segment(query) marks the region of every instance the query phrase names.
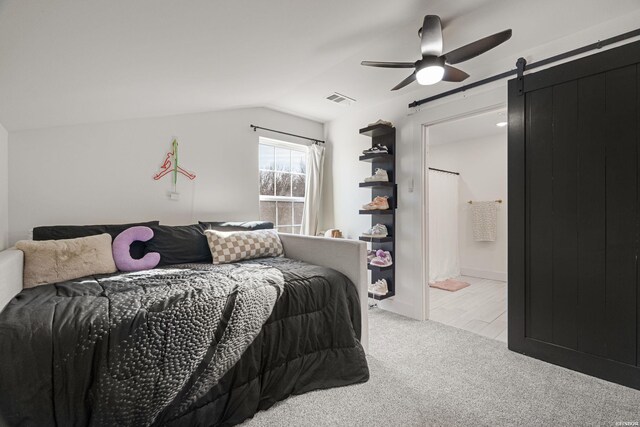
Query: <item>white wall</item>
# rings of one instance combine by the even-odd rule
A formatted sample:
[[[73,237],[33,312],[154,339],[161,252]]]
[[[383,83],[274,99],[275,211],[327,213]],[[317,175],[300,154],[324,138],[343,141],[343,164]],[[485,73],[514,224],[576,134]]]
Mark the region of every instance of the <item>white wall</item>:
[[[158,219],[165,224],[187,224],[202,220],[250,220],[258,218],[258,138],[262,133],[251,130],[252,124],[322,139],[323,124],[264,108],[252,108],[226,111],[131,120],[13,132],[10,136],[9,239],[11,243],[29,236],[30,230],[37,225],[111,223]],[[178,183],[179,201],[169,200],[168,193],[171,189],[170,175],[156,182],[151,177],[156,173],[170,147],[172,136],[179,137],[179,165],[196,173],[197,177],[193,182],[179,174]],[[301,139],[282,137],[268,133],[263,135],[301,144]]]
[[[471,140],[432,145],[430,140],[428,159],[430,167],[459,172],[459,198],[458,202],[459,216],[459,249],[461,274],[497,280],[506,280],[507,264],[507,143],[505,130],[504,135]],[[498,204],[497,227],[498,231],[495,242],[477,242],[473,240],[471,214],[471,206],[466,202],[470,200],[479,201],[500,199],[504,203]]]
[[[327,165],[324,200],[323,229],[334,227],[342,229],[346,236],[354,238],[363,230],[369,227],[369,218],[357,215],[358,207],[369,200],[370,192],[358,188],[358,182],[370,173],[370,165],[357,161],[358,155],[370,142],[358,133],[359,129],[380,118],[393,122],[397,129],[397,181],[399,185],[396,236],[396,296],[380,303],[380,307],[403,315],[419,319],[428,318],[428,292],[424,284],[425,259],[426,255],[422,213],[426,208],[424,200],[422,126],[463,115],[504,106],[506,102],[506,81],[500,81],[438,100],[413,110],[406,107],[410,102],[421,97],[420,91],[408,92],[395,96],[388,101],[369,108],[360,108],[356,105],[341,117],[326,124],[327,154]],[[536,46],[532,40],[531,48],[520,52],[530,63],[538,60],[635,29],[640,16],[640,12],[634,12],[573,34],[541,46]],[[484,77],[505,71],[505,64],[497,62],[486,70]],[[507,66],[514,68],[517,57],[514,56]],[[442,84],[443,91],[452,87],[448,84]]]
[[[398,185],[398,209],[396,213],[396,249],[395,253],[396,273],[396,297],[380,302],[379,307],[418,319],[424,318],[426,308],[423,281],[424,260],[427,255],[423,248],[422,212],[425,192],[422,180],[422,157],[426,157],[422,143],[422,124],[434,122],[467,112],[477,111],[489,105],[496,107],[504,104],[506,97],[504,85],[475,92],[474,96],[457,95],[430,105],[413,115],[407,116],[407,102],[400,100],[381,105],[374,109],[359,111],[327,124],[326,129],[328,149],[324,200],[332,200],[324,205],[323,228],[335,227],[341,229],[347,238],[355,238],[370,226],[370,218],[358,214],[359,207],[370,200],[370,191],[358,188],[358,183],[370,173],[370,164],[356,161],[361,151],[369,146],[371,140],[358,134],[359,129],[380,118],[391,121],[396,126],[396,181]]]
[[[8,221],[9,217],[8,198],[9,178],[8,165],[9,167],[8,156],[8,134],[4,127],[0,123],[0,250],[6,249],[8,245]]]

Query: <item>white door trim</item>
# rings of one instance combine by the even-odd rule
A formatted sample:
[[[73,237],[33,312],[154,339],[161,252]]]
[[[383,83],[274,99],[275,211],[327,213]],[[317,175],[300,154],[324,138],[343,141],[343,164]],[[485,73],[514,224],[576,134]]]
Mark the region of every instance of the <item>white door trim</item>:
[[[421,275],[423,302],[422,307],[422,317],[424,321],[430,319],[429,305],[429,288],[428,284],[429,270],[429,261],[428,226],[429,222],[428,213],[428,175],[427,171],[429,166],[429,127],[433,126],[437,124],[459,120],[477,115],[505,109],[507,106],[505,102],[495,104],[460,114],[420,124],[420,133],[422,141],[420,162],[421,166],[420,170],[423,194],[420,212],[422,234],[421,238],[422,254],[421,260],[422,266],[422,271]]]

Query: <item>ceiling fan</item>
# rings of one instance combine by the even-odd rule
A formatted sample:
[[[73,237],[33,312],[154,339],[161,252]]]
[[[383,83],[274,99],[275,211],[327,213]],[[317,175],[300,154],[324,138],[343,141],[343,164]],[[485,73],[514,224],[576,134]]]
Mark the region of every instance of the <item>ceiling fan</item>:
[[[414,72],[391,90],[399,90],[416,80],[420,85],[430,85],[442,81],[461,82],[470,76],[465,72],[447,64],[455,64],[469,60],[503,43],[511,38],[512,30],[508,29],[481,39],[442,55],[443,44],[441,18],[436,15],[425,15],[423,25],[418,32],[421,42],[421,48],[422,58],[414,63],[410,62],[388,62],[362,61],[361,65],[374,67],[391,68],[414,68]]]

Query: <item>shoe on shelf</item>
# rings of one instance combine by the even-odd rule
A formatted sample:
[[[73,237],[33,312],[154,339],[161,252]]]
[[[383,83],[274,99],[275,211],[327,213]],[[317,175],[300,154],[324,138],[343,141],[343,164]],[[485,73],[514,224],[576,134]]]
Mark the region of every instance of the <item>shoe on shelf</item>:
[[[362,234],[363,237],[379,238],[388,236],[388,231],[386,226],[382,224],[377,224]]]
[[[367,126],[369,127],[377,125],[385,125],[390,127],[394,127],[393,126],[391,122],[380,119],[379,120],[373,123],[371,123]]]
[[[364,150],[363,151],[362,153],[366,155],[367,154],[388,154],[388,149],[387,147],[380,144],[376,144],[376,145],[368,149]]]
[[[389,178],[386,170],[379,168],[377,168],[374,174],[372,176],[364,178],[364,182],[388,182]]]
[[[376,255],[370,262],[371,265],[381,267],[387,267],[392,265],[392,258],[390,252],[379,249],[378,251],[377,249]]]
[[[368,291],[374,294],[379,295],[386,295],[388,292],[388,285],[385,279],[381,279],[370,285],[368,287]]]
[[[363,210],[385,210],[389,209],[388,198],[387,196],[378,196],[373,199],[373,201],[362,206]]]
[[[370,263],[376,256],[376,251],[374,250],[368,250],[367,253],[367,263]]]

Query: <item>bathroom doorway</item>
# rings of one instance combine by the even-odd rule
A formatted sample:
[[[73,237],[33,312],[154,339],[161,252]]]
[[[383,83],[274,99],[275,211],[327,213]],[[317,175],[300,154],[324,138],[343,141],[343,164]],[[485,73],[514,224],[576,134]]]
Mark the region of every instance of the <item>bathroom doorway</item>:
[[[507,292],[507,122],[505,107],[491,110],[430,125],[425,127],[426,157],[426,168],[427,248],[426,253],[428,268],[426,288],[429,319],[505,342],[507,338],[506,296]]]

